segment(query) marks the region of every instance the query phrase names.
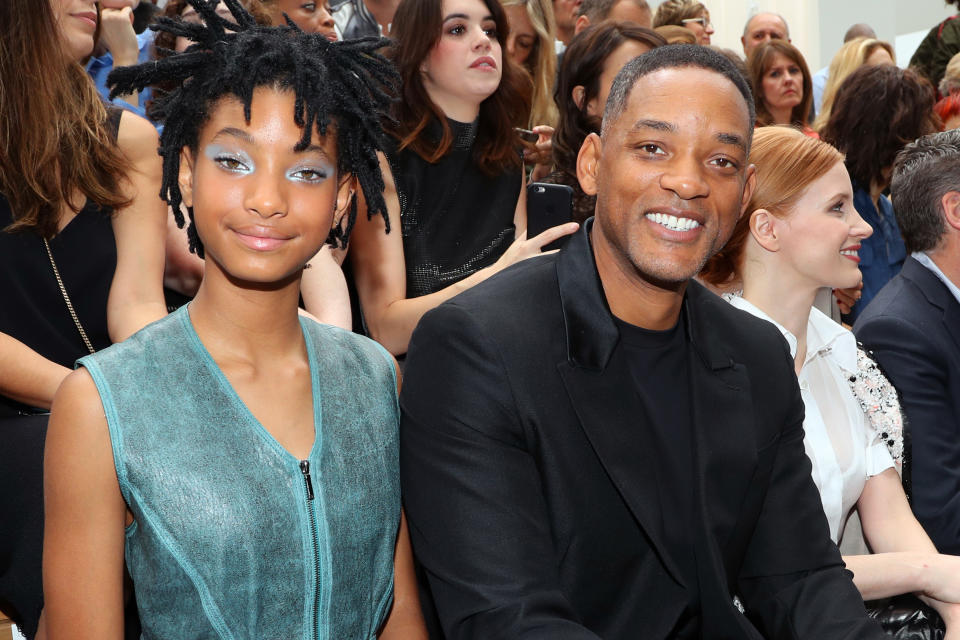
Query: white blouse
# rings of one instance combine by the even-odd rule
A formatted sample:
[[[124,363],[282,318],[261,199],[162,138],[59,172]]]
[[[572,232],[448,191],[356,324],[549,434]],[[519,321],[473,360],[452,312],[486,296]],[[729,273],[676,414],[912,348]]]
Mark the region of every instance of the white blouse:
[[[813,307],[807,323],[807,355],[798,377],[801,395],[805,405],[805,450],[812,463],[812,476],[819,490],[833,541],[838,544],[842,538],[846,520],[859,498],[868,478],[895,466],[890,453],[877,431],[870,426],[863,409],[850,387],[849,379],[857,373],[857,344],[853,334]],[[791,333],[750,302],[738,296],[723,296],[734,306],[772,323],[780,330],[789,344],[791,356],[796,357],[797,340]]]

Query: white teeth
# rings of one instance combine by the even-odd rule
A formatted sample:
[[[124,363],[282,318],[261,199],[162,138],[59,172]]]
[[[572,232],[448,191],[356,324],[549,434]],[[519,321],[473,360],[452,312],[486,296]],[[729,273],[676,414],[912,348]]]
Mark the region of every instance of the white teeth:
[[[659,213],[646,214],[646,218],[671,230],[678,231],[685,231],[693,229],[701,225],[695,220],[688,218],[678,218],[672,215]]]
[[[844,255],[857,257],[859,253],[855,250],[841,250],[840,254]]]

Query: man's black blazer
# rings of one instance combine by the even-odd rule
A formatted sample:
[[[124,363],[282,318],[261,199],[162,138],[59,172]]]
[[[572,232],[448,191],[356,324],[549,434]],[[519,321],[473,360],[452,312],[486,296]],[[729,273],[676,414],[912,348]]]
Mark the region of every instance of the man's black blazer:
[[[401,461],[402,487],[415,553],[424,568],[447,639],[485,640],[530,638],[627,640],[668,638],[687,600],[684,588],[699,590],[704,638],[762,638],[733,602],[737,595],[766,638],[883,638],[881,631],[865,617],[863,604],[832,542],[803,445],[803,406],[785,342],[773,325],[741,312],[691,281],[685,298],[696,466],[686,480],[696,485],[698,584],[679,585],[677,564],[663,552],[659,519],[671,517],[671,504],[662,504],[652,474],[656,452],[635,435],[643,413],[593,261],[586,225],[559,255],[528,259],[426,314],[412,338],[402,392]]]
[[[857,338],[874,354],[882,369],[899,392],[910,429],[911,457],[912,506],[916,516],[941,553],[960,554],[960,304],[938,277],[911,256],[905,262],[901,272],[882,289],[861,314],[853,328]]]

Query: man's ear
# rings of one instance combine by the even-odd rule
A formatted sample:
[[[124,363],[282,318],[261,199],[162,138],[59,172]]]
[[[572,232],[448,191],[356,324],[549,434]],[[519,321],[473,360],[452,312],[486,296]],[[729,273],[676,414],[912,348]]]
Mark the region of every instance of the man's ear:
[[[949,191],[942,196],[941,201],[941,206],[943,210],[946,224],[956,231],[960,231],[960,192],[956,191]]]
[[[590,19],[585,15],[581,15],[577,17],[575,24],[574,35],[577,35],[587,28],[590,24]]]
[[[759,245],[768,251],[773,252],[779,251],[780,247],[777,226],[777,219],[767,209],[758,209],[750,213],[749,225],[751,234]]]
[[[188,147],[183,147],[181,151],[178,179],[178,183],[181,194],[182,202],[186,207],[193,207],[193,184],[194,162],[194,156]]]
[[[576,166],[578,180],[584,192],[588,195],[596,195],[599,175],[599,163],[602,152],[602,142],[600,136],[595,133],[590,133],[584,141],[578,154]]]

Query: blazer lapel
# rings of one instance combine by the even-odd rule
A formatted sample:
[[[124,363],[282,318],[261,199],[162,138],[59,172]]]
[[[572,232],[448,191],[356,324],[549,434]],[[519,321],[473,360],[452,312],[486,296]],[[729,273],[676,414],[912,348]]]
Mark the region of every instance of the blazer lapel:
[[[914,282],[930,303],[943,310],[942,318],[946,331],[951,337],[957,350],[960,351],[960,303],[956,300],[951,292],[938,276],[914,258],[909,256],[902,269],[904,277]]]
[[[598,458],[667,570],[676,581],[682,584],[679,572],[673,560],[665,553],[660,531],[662,514],[653,462],[644,442],[638,438],[638,421],[644,419],[644,413],[627,364],[614,356],[619,336],[600,283],[589,239],[592,222],[590,218],[562,250],[557,260],[557,277],[566,328],[567,358],[557,366],[580,423]]]
[[[654,463],[644,441],[638,437],[639,423],[645,416],[639,397],[633,389],[633,377],[621,359],[615,357],[609,366],[601,370],[592,370],[567,362],[559,363],[558,369],[580,423],[598,458],[668,572],[680,585],[684,584],[677,567],[671,557],[665,552],[660,525],[664,507],[669,511],[669,505],[661,505]]]

